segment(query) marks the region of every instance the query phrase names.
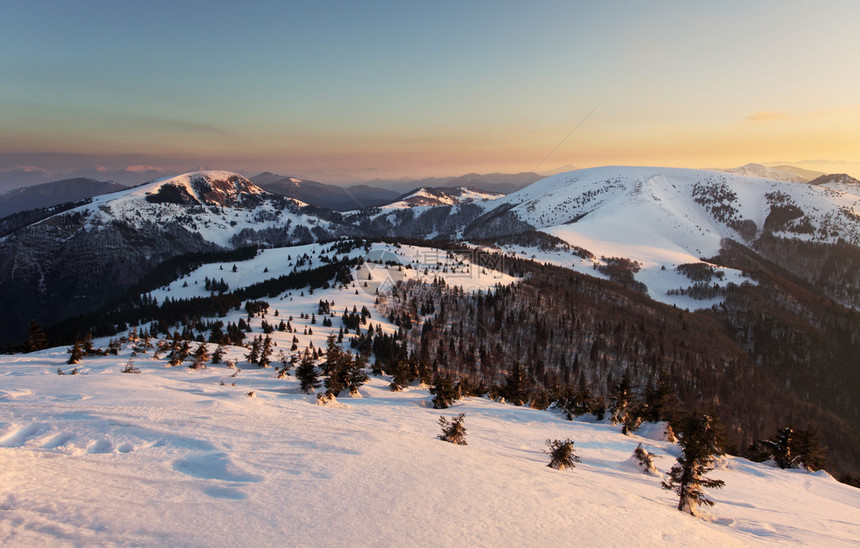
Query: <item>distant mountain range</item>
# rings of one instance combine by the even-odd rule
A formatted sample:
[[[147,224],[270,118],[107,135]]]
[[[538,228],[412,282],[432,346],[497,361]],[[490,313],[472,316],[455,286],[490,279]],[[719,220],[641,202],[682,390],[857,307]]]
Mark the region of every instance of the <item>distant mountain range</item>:
[[[755,163],[751,163],[739,167],[722,170],[727,172],[746,176],[759,177],[769,179],[793,182],[808,182],[825,174],[823,173],[789,165],[767,166]]]
[[[401,195],[422,187],[436,188],[443,187],[471,187],[484,191],[505,194],[517,191],[542,178],[542,175],[532,172],[523,172],[514,174],[494,173],[486,174],[470,173],[465,175],[453,177],[433,177],[418,179],[408,179],[396,180],[376,179],[364,182],[366,185],[398,191]]]
[[[391,202],[399,197],[399,193],[395,191],[366,185],[354,185],[346,187],[307,180],[295,177],[278,175],[270,172],[264,172],[249,178],[253,182],[271,193],[294,198],[303,202],[338,211],[342,211],[376,206]]]
[[[90,178],[74,178],[14,189],[0,195],[0,218],[25,210],[44,208],[68,202],[76,201],[121,190],[127,187],[111,181],[100,181]]]

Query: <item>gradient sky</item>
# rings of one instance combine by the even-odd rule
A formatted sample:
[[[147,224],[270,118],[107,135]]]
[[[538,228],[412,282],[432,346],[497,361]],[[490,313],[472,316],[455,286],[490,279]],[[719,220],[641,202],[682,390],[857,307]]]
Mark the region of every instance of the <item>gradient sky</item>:
[[[326,180],[403,176],[456,175],[472,171],[531,171],[596,106],[594,113],[540,166],[541,171],[567,165],[641,164],[692,167],[730,167],[751,162],[790,162],[827,171],[860,171],[860,3],[845,2],[519,2],[281,2],[241,4],[237,2],[52,2],[4,0],[0,26],[0,170],[26,166],[57,170],[95,163],[117,168],[133,163],[180,171],[199,165],[249,172],[268,170]]]

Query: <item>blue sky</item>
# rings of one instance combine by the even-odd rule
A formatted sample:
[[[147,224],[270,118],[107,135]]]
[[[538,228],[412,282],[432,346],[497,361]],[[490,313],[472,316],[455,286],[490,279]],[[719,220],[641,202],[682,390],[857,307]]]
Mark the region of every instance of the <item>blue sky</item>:
[[[393,176],[458,174],[470,171],[528,171],[597,105],[597,110],[543,165],[659,164],[692,167],[732,166],[748,162],[821,160],[860,162],[860,98],[860,37],[855,28],[860,10],[853,2],[714,2],[535,2],[282,2],[241,4],[214,2],[5,2],[0,27],[0,146],[3,170],[36,158],[79,158],[119,166],[130,155],[167,170],[199,163],[232,170],[269,170],[334,179],[364,173]]]

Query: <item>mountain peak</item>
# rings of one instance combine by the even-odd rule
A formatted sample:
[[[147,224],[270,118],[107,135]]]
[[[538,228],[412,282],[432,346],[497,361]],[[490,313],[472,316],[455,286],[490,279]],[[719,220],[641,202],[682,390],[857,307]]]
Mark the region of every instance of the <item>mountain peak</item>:
[[[190,205],[199,204],[229,206],[243,205],[249,197],[270,194],[239,174],[226,171],[207,170],[187,173],[177,176],[159,179],[141,187],[146,193],[146,200],[151,203],[170,203]]]

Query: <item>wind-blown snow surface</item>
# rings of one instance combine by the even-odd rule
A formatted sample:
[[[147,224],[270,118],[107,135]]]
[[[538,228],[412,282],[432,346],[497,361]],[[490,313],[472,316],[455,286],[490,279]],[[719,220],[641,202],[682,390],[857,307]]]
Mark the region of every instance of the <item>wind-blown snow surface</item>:
[[[556,414],[471,397],[442,412],[431,408],[429,392],[417,386],[390,393],[385,379],[372,379],[356,398],[342,398],[333,406],[317,406],[315,397],[301,394],[293,377],[277,380],[272,369],[245,369],[234,378],[225,366],[211,366],[203,371],[164,367],[165,362],[141,354],[134,359],[142,374],[119,373],[129,356],[128,347],[118,357],[86,358],[78,375],[57,376],[55,369],[65,366],[65,348],[0,358],[0,543],[6,546],[83,545],[235,546],[239,545],[330,546],[549,545],[578,546],[660,545],[713,546],[795,545],[827,546],[856,545],[860,539],[860,490],[839,484],[825,474],[778,470],[737,458],[726,458],[712,476],[725,480],[726,488],[712,493],[717,504],[698,520],[675,510],[676,498],[659,487],[660,477],[643,475],[628,460],[638,442],[657,455],[660,473],[671,467],[678,447],[658,440],[660,428],[650,428],[649,436],[623,436],[610,424],[565,420]],[[548,469],[544,440],[572,438],[582,462],[572,471]],[[437,418],[466,412],[467,447],[437,441]],[[240,349],[231,349],[227,357],[239,358]]]

